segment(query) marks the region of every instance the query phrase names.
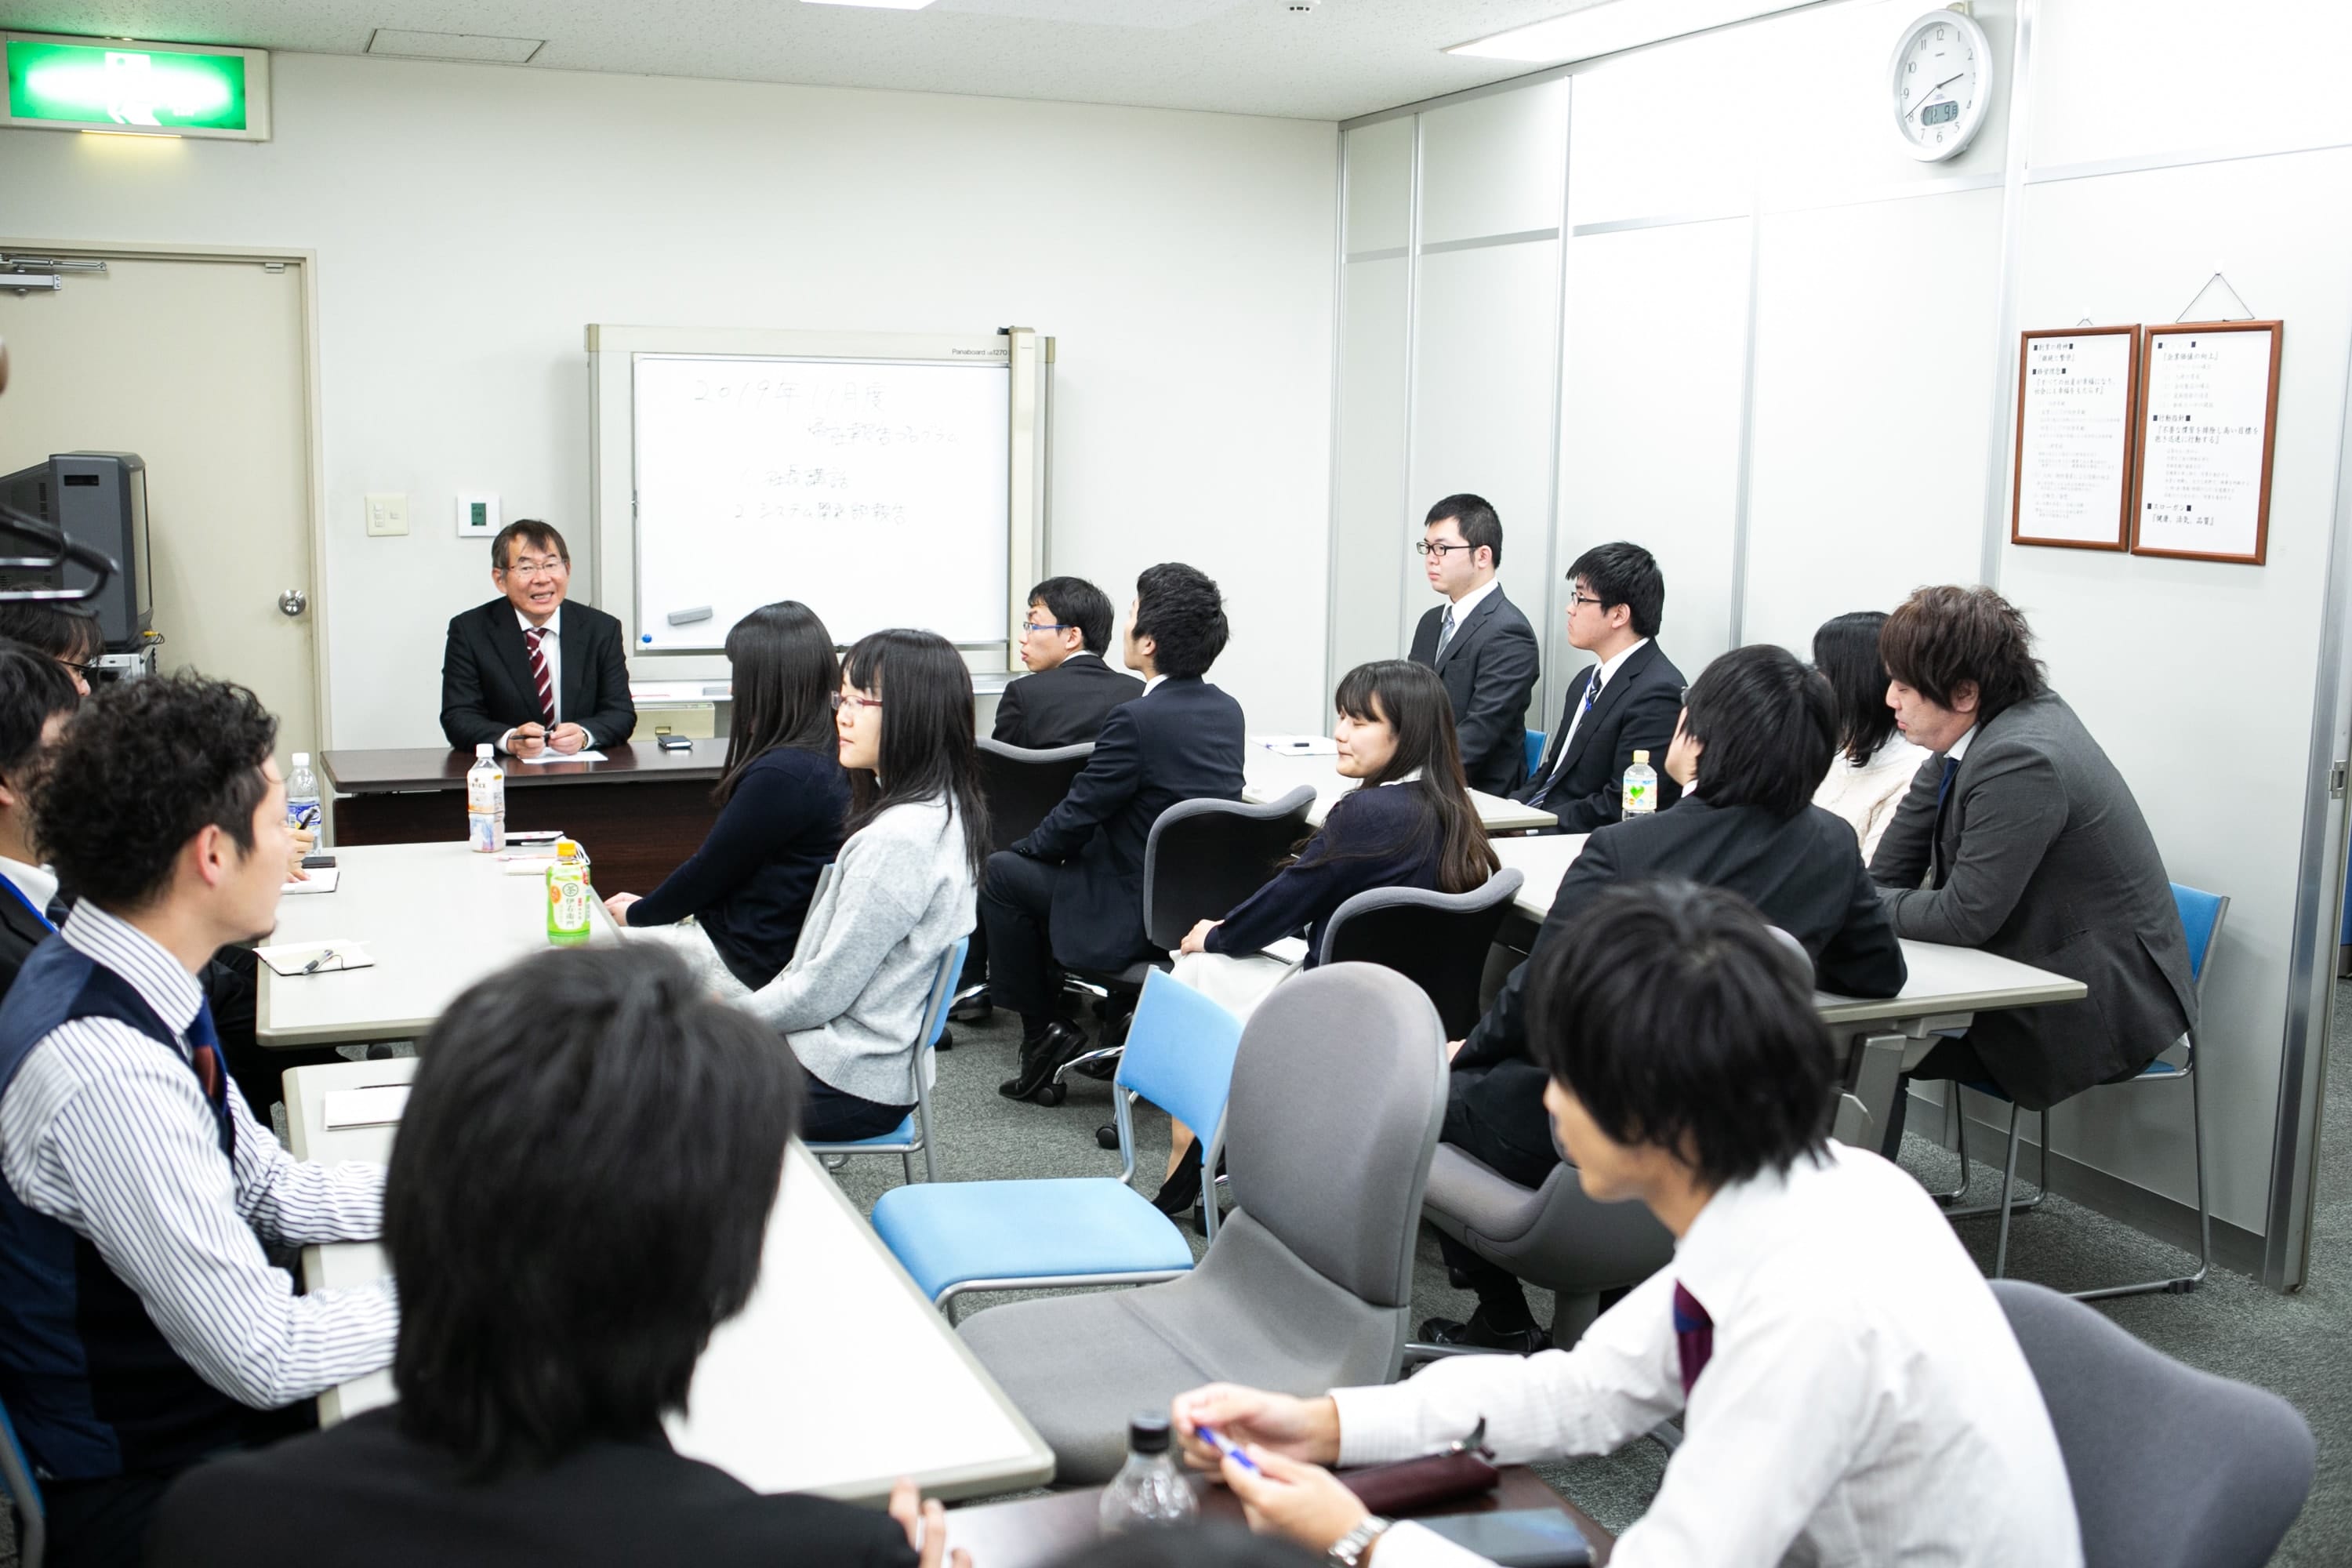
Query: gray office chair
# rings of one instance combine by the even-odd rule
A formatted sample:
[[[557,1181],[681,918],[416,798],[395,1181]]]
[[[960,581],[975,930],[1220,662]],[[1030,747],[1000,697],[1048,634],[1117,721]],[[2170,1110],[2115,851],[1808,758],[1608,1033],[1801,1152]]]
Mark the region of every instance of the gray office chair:
[[[2315,1438],[2301,1415],[2275,1394],[2189,1368],[2150,1348],[2096,1311],[2046,1288],[2021,1281],[1990,1282],[2038,1384],[2056,1433],[2080,1522],[2085,1568],[2254,1568],[2267,1562],[2305,1504],[2315,1472]]]
[[[1050,749],[1024,749],[982,736],[976,743],[982,793],[988,807],[992,851],[1004,850],[1032,832],[1066,795],[1073,781],[1091,758],[1092,742]],[[984,990],[986,951],[984,935],[976,926],[964,970],[958,978],[952,1003],[961,1004]]]
[[[970,1348],[1055,1451],[1060,1485],[1105,1481],[1124,1461],[1127,1418],[1206,1382],[1226,1380],[1307,1395],[1336,1385],[1387,1383],[1398,1374],[1408,1327],[1418,1216],[1445,1101],[1443,1034],[1428,998],[1404,976],[1375,966],[1343,963],[1302,973],[1273,991],[1249,1020],[1238,1048],[1224,1122],[1224,1152],[1234,1205],[1191,1274],[1161,1285],[1004,1304],[971,1316],[959,1329]]]
[[[1496,871],[1480,887],[1457,895],[1410,888],[1371,889],[1349,898],[1325,921],[1319,933],[1318,963],[1366,961],[1398,971],[1419,984],[1436,1007],[1448,1039],[1464,1037],[1480,1018],[1480,984],[1496,932],[1524,882],[1524,874],[1515,868]]]
[[[0,1490],[14,1506],[19,1568],[42,1568],[46,1547],[46,1522],[43,1500],[31,1470],[31,1462],[4,1406],[0,1406]]]

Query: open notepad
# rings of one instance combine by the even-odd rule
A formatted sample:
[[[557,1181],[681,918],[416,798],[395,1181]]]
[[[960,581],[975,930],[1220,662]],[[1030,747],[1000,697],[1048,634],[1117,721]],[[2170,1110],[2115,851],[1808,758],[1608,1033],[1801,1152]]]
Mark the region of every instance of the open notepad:
[[[362,942],[341,939],[327,939],[310,942],[267,946],[255,949],[255,955],[277,975],[290,977],[300,977],[373,966],[374,962]]]

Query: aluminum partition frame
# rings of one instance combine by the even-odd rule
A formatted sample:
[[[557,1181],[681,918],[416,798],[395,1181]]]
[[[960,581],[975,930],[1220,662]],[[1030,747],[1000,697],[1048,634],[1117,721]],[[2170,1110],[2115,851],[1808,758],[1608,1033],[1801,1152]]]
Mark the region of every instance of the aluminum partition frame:
[[[2320,642],[2324,656],[2313,705],[2280,1080],[2260,1277],[2274,1291],[2298,1289],[2305,1278],[2316,1167],[2316,1129],[2325,1097],[2326,1044],[2334,1013],[2333,966],[2347,865],[2352,865],[2343,775],[2352,768],[2352,353],[2347,355]],[[1966,175],[1769,205],[1758,196],[1743,211],[1668,212],[1570,226],[1563,204],[1562,269],[1569,241],[1584,235],[1748,217],[1750,226],[1748,369],[1743,388],[1739,501],[1734,540],[1733,644],[1737,646],[1745,613],[1747,437],[1753,420],[1753,344],[1759,302],[1754,278],[1762,219],[1767,214],[2000,186],[2004,192],[1998,283],[1998,329],[2003,335],[1993,382],[1981,568],[1984,582],[1998,588],[2007,542],[2008,422],[2014,393],[2008,377],[2022,258],[2022,192],[2032,184],[2352,147],[2341,136],[2217,146],[2036,168],[2030,163],[2032,44],[2042,0],[2016,0],[2008,140],[2001,175]],[[1344,132],[1431,109],[1570,78],[1611,58],[1686,43],[1692,34],[1381,110],[1341,122],[1344,169]],[[1412,238],[1418,240],[1421,167],[1415,130]],[[1703,32],[1772,24],[1794,10],[1724,25]],[[1564,348],[1566,303],[1563,288],[1557,321]],[[1857,0],[1818,0],[1805,10]],[[1557,513],[1558,437],[1553,458]],[[1417,301],[1409,284],[1409,314]]]

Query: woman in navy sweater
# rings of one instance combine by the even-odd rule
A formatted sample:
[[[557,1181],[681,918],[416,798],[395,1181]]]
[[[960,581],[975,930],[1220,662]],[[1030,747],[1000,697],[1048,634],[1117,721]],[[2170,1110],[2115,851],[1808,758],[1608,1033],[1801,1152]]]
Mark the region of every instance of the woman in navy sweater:
[[[1339,773],[1360,782],[1330,806],[1320,830],[1304,845],[1293,863],[1220,921],[1202,921],[1183,939],[1172,974],[1244,1019],[1274,986],[1293,973],[1314,965],[1323,922],[1351,896],[1372,889],[1415,888],[1457,894],[1481,886],[1499,865],[1471,800],[1460,757],[1451,702],[1433,668],[1406,660],[1381,660],[1359,666],[1342,679],[1335,697]],[[1197,1184],[1199,1163],[1183,1157],[1191,1137],[1180,1123],[1172,1136],[1171,1183],[1158,1202],[1174,1213],[1191,1205],[1180,1173]],[[1265,949],[1303,931],[1307,947],[1303,956],[1278,955]]]
[[[618,892],[605,902],[615,921],[674,946],[695,963],[716,994],[744,996],[774,980],[794,952],[820,872],[840,848],[849,801],[849,783],[837,760],[830,700],[840,676],[831,635],[813,611],[796,601],[782,601],[752,611],[730,630],[725,646],[732,673],[734,715],[724,773],[713,794],[722,811],[699,849],[647,896]]]

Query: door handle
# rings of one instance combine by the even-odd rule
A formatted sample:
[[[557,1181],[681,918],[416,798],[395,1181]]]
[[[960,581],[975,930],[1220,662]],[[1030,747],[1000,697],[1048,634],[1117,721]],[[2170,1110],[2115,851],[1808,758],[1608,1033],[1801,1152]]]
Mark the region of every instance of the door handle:
[[[289,617],[298,617],[307,610],[308,601],[306,592],[299,588],[289,588],[278,596],[277,605],[281,613]]]

